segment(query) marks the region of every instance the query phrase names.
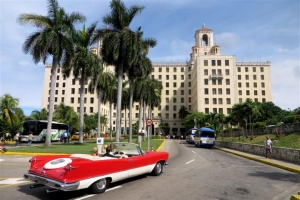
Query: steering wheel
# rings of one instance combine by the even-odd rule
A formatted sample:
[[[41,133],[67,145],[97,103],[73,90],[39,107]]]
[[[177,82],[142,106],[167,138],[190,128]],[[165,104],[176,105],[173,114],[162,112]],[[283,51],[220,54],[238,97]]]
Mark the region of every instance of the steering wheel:
[[[113,153],[115,154],[113,155],[120,154],[121,155],[125,153],[121,151],[117,151]]]

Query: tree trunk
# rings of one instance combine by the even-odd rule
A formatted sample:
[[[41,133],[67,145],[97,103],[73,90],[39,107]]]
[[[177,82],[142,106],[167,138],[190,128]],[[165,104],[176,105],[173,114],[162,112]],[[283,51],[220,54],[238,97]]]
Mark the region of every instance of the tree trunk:
[[[98,95],[98,121],[97,128],[98,126],[97,131],[97,137],[100,137],[101,123],[101,95],[102,97],[101,92],[101,91],[99,88]]]
[[[46,148],[51,146],[51,139],[52,135],[51,134],[52,124],[52,120],[54,108],[54,99],[55,93],[56,79],[58,60],[54,55],[52,63],[51,76],[51,82],[50,93],[49,110],[48,118],[47,131],[45,143]]]
[[[132,113],[133,97],[133,92],[134,82],[132,79],[130,82],[130,93],[129,108],[129,141],[131,144],[132,140]]]
[[[113,105],[114,104],[110,103],[110,140],[112,140],[112,115],[113,109]]]
[[[116,142],[119,142],[119,138],[121,134],[121,108],[122,92],[123,74],[123,63],[119,66],[118,71],[118,79],[117,96],[117,107],[116,129]]]
[[[80,117],[79,134],[79,143],[83,143],[83,134],[84,118],[84,96],[85,90],[84,92],[85,78],[84,69],[82,69],[80,83]]]
[[[138,130],[141,130],[143,125],[142,121],[143,119],[143,100],[140,100],[139,105],[139,121]]]

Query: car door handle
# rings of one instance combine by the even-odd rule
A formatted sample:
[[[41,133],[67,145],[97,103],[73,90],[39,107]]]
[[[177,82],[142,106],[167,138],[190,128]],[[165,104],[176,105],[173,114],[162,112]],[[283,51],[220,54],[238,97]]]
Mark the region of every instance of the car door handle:
[[[133,162],[133,159],[128,160],[131,162]]]

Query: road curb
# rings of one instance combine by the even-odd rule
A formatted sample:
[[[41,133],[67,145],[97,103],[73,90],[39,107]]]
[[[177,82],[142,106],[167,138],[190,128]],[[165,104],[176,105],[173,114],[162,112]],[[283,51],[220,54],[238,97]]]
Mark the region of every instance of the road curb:
[[[162,148],[164,145],[166,141],[165,138],[164,140],[160,146],[158,147],[156,151],[159,152]]]
[[[293,168],[288,166],[286,166],[279,164],[268,161],[258,158],[257,158],[250,156],[240,153],[238,153],[225,149],[219,147],[215,147],[216,149],[229,153],[239,156],[249,159],[257,161],[263,163],[274,166],[280,168],[293,172],[300,174],[300,169]]]

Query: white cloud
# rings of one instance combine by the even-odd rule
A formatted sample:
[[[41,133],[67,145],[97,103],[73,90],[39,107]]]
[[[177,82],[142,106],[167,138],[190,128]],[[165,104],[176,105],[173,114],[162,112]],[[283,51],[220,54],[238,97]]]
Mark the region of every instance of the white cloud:
[[[218,45],[224,49],[228,50],[233,49],[235,49],[240,46],[241,40],[239,36],[235,33],[225,32],[226,33],[216,34],[215,33],[215,38],[214,42]]]
[[[20,61],[18,64],[22,67],[24,67],[32,65],[33,64],[27,61]]]

